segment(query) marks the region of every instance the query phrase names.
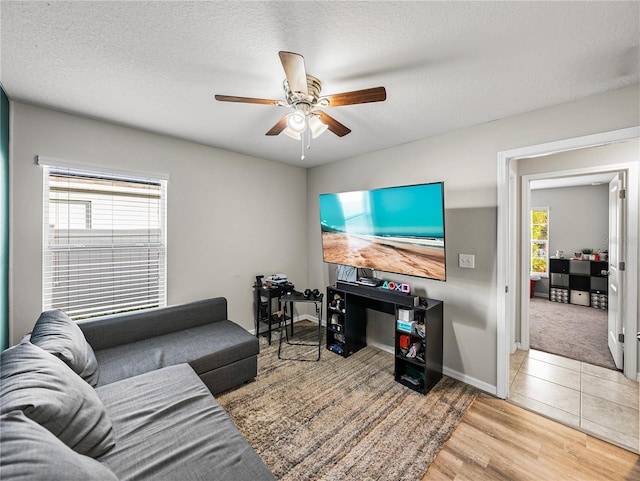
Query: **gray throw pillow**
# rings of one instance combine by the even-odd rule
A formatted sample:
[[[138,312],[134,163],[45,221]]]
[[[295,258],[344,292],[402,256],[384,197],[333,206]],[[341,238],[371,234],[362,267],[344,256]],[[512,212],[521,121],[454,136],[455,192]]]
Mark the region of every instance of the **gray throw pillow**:
[[[19,409],[28,417],[50,431],[69,447],[82,454],[97,457],[112,448],[115,444],[112,423],[94,388],[85,382],[62,361],[39,347],[27,342],[15,346],[0,353],[0,415]]]
[[[77,453],[63,443],[46,429],[28,418],[20,411],[13,411],[0,416],[0,472],[3,479],[18,481],[46,480],[51,481],[85,481],[89,480],[104,481],[118,481],[116,475],[105,465],[91,458]]]
[[[86,340],[83,333],[77,324],[73,321],[61,310],[51,310],[42,312],[31,333],[30,342],[61,359],[79,375],[95,388],[97,384],[99,375],[97,362],[93,350]]]

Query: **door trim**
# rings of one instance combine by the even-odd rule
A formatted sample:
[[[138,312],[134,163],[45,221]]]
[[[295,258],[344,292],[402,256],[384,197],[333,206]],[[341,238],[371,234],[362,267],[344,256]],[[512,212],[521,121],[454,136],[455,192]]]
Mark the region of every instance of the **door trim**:
[[[497,275],[496,290],[497,312],[497,378],[496,392],[497,396],[504,399],[508,397],[509,365],[509,355],[516,347],[514,334],[516,314],[517,258],[518,247],[515,233],[517,228],[516,221],[517,204],[515,195],[517,184],[516,166],[519,159],[538,157],[556,153],[627,141],[640,137],[640,126],[629,128],[498,152],[497,160],[498,186]],[[634,239],[637,243],[638,223],[638,166],[635,162],[629,169],[628,202],[630,208],[627,217],[628,244]],[[627,329],[625,348],[625,375],[633,379],[637,378],[637,342],[632,330]],[[637,244],[627,249],[627,292],[637,292],[638,270],[638,257]],[[624,301],[625,317],[624,325],[636,329],[637,309],[636,295],[628,295]],[[611,165],[606,169],[614,169]]]

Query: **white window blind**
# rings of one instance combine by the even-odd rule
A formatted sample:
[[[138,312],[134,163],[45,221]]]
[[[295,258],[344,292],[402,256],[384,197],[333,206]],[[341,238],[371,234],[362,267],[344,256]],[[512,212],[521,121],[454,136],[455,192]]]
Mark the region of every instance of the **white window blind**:
[[[90,317],[166,305],[166,180],[87,171],[74,168],[44,165],[43,309],[61,309],[74,320]]]

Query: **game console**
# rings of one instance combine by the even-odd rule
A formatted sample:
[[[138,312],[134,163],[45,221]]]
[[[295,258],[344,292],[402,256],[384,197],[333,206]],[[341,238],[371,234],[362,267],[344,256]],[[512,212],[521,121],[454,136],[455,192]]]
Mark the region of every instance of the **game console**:
[[[268,282],[275,285],[282,285],[287,283],[287,275],[285,274],[275,274],[271,275],[266,278],[266,282]]]
[[[376,278],[370,277],[360,277],[357,282],[359,284],[364,285],[370,287],[377,287],[381,285],[382,284],[382,280]]]

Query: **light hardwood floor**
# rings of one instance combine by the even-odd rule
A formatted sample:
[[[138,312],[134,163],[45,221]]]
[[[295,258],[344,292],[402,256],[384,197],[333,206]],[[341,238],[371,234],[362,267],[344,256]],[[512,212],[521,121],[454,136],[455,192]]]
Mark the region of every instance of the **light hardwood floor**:
[[[472,404],[459,425],[429,468],[422,481],[478,481],[483,480],[518,481],[523,480],[530,481],[595,481],[599,480],[616,481],[640,481],[640,457],[632,453],[502,400],[481,394]]]

